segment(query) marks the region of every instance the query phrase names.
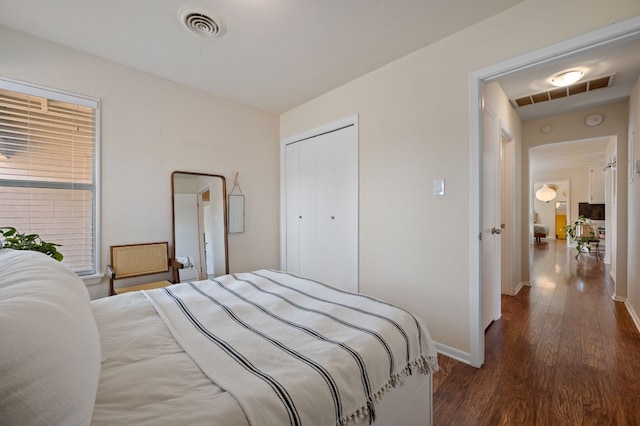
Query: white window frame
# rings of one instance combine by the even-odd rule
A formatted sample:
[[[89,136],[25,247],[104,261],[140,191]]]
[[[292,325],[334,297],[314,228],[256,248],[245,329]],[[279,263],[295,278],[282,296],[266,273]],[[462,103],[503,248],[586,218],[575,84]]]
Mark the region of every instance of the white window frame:
[[[85,96],[11,79],[0,76],[0,89],[8,90],[21,93],[84,106],[95,109],[95,142],[93,179],[95,188],[93,211],[93,217],[92,217],[94,233],[93,239],[94,263],[94,274],[79,276],[86,285],[98,284],[104,276],[101,266],[100,238],[101,234],[100,222],[101,178],[100,164],[101,116],[100,99]]]

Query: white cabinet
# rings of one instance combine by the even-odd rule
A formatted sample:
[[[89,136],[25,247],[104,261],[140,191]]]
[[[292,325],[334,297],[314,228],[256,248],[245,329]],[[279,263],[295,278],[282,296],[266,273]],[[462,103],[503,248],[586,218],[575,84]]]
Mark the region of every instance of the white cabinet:
[[[357,130],[354,125],[287,144],[285,150],[285,179],[284,183],[285,199],[285,270],[350,291],[357,291],[358,275],[358,167]]]
[[[605,204],[605,177],[602,164],[599,166],[589,166],[589,204]]]

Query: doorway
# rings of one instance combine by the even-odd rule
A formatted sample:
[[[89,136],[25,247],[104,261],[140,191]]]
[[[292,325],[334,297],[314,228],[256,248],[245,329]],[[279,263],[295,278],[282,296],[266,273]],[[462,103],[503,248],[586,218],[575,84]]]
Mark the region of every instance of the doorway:
[[[484,84],[508,75],[530,69],[542,64],[564,59],[572,55],[586,52],[597,48],[601,48],[640,38],[640,16],[631,18],[545,48],[480,69],[469,74],[470,112],[470,154],[471,158],[470,173],[470,229],[475,230],[483,230],[482,212],[484,203],[496,201],[481,197],[483,183],[482,126],[483,118],[482,101]],[[470,251],[469,255],[470,269],[470,279],[469,283],[470,293],[470,352],[469,361],[472,366],[480,367],[484,362],[484,345],[482,272],[483,268],[495,266],[484,263],[481,240],[482,232],[470,232]],[[520,234],[520,241],[528,241],[528,227],[522,226]],[[522,164],[521,176],[529,176],[528,164]],[[529,188],[527,183],[523,188]]]
[[[567,208],[567,201],[556,201],[555,204],[555,231],[556,239],[561,240],[566,240],[566,229],[568,213]]]

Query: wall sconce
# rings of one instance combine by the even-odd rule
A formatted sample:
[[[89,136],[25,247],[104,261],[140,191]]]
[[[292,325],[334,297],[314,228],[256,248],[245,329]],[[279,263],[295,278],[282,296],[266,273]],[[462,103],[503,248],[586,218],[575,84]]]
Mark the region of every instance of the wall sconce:
[[[536,191],[535,196],[538,200],[548,203],[556,197],[556,191],[552,188],[550,187],[546,184],[544,184],[543,187]]]

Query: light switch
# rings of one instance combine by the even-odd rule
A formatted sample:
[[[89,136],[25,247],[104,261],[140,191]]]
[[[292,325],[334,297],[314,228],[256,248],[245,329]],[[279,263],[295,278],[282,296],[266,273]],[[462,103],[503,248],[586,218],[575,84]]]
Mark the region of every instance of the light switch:
[[[445,194],[445,183],[444,179],[436,179],[434,180],[433,191],[433,195],[438,196],[444,196]]]

